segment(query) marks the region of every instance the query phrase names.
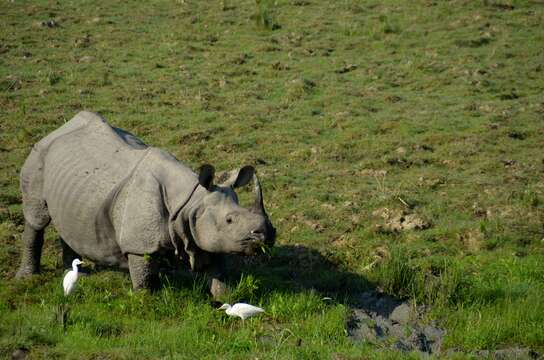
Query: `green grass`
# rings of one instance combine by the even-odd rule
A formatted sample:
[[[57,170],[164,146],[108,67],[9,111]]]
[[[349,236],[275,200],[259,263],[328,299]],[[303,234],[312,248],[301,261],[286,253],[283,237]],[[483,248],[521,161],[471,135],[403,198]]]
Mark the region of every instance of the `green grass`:
[[[521,346],[543,351],[544,243],[543,67],[544,7],[537,1],[522,0],[450,1],[373,1],[230,0],[226,1],[165,1],[129,3],[117,1],[9,2],[2,5],[0,37],[0,317],[0,354],[9,354],[20,345],[30,348],[35,358],[315,358],[398,357],[370,345],[350,343],[344,330],[351,294],[375,285],[394,295],[433,305],[429,320],[437,319],[447,328],[446,347],[467,351]],[[214,310],[200,280],[174,280],[156,293],[132,293],[127,273],[100,272],[83,279],[79,291],[70,300],[66,334],[56,318],[62,301],[59,249],[54,231],[47,231],[42,276],[19,283],[12,279],[20,258],[18,248],[23,222],[17,173],[34,143],[83,109],[98,111],[113,124],[131,131],[148,143],[165,149],[194,168],[207,161],[223,171],[246,164],[256,165],[264,186],[266,205],[279,234],[269,260],[241,265],[232,276],[233,299],[243,298],[266,307],[268,315],[242,324]],[[372,214],[383,208],[416,213],[432,225],[426,230],[394,233],[377,230],[383,219]],[[320,300],[325,294],[335,297],[331,305]],[[53,18],[56,28],[40,25]]]

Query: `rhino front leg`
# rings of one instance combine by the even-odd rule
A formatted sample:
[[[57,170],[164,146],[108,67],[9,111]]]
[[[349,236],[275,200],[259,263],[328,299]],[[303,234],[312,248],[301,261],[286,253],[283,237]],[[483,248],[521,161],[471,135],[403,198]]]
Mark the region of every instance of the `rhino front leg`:
[[[40,262],[42,249],[44,238],[44,229],[36,230],[27,222],[25,222],[25,226],[22,238],[22,246],[21,263],[18,271],[16,275],[18,279],[31,276],[33,274],[39,273],[40,269]]]
[[[217,300],[219,299],[228,293],[228,288],[225,282],[219,278],[215,277],[211,279],[210,290],[211,295],[212,294],[213,298]]]
[[[157,280],[158,271],[156,261],[149,257],[131,254],[128,254],[128,261],[130,276],[132,281],[133,287],[135,290],[147,288],[148,289],[152,289],[156,287],[158,282]]]
[[[228,293],[228,288],[226,284],[226,261],[224,256],[220,254],[214,254],[212,257],[212,263],[208,269],[207,272],[209,278],[210,292],[215,300],[219,299]]]

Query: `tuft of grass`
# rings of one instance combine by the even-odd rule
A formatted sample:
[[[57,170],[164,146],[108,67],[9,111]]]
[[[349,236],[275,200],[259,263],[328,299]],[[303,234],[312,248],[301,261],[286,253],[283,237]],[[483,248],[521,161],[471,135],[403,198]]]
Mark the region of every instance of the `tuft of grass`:
[[[275,22],[273,14],[273,8],[277,5],[275,0],[255,0],[255,11],[252,17],[254,21],[257,28],[268,30],[275,30],[280,28],[280,25]]]
[[[401,247],[394,247],[390,254],[390,258],[385,262],[379,265],[376,274],[378,281],[382,286],[384,291],[387,293],[406,298],[414,295],[417,291],[416,286],[417,276],[417,272],[410,263],[410,258],[406,253],[406,249]]]
[[[240,300],[248,301],[250,302],[255,299],[260,286],[260,281],[250,274],[246,275],[242,274],[236,286],[231,293],[229,297],[231,302],[236,302]]]

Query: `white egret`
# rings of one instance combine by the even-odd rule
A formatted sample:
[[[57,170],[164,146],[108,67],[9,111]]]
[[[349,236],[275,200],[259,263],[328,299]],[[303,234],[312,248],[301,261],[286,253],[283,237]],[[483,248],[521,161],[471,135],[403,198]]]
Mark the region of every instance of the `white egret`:
[[[73,292],[73,291],[76,287],[76,283],[78,278],[78,265],[83,264],[81,260],[77,258],[73,260],[72,265],[72,270],[68,272],[65,276],[63,280],[64,295],[66,296]]]
[[[226,314],[232,316],[237,316],[244,320],[250,317],[264,312],[264,309],[259,307],[244,303],[237,303],[232,306],[225,303],[217,310],[226,310]]]

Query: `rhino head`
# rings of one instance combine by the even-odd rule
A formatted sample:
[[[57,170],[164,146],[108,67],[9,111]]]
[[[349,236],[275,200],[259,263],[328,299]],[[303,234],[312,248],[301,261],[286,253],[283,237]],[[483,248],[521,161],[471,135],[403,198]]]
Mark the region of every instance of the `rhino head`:
[[[252,255],[264,245],[271,247],[274,243],[276,230],[272,225],[264,208],[262,193],[259,181],[252,166],[246,166],[240,169],[224,173],[218,176],[220,183],[214,184],[215,169],[210,165],[204,165],[200,168],[199,177],[200,190],[197,195],[198,200],[191,208],[188,221],[194,243],[198,248],[208,252],[217,253],[228,253]],[[238,197],[234,189],[247,185],[253,179],[255,190],[254,204],[248,208],[239,206]]]

